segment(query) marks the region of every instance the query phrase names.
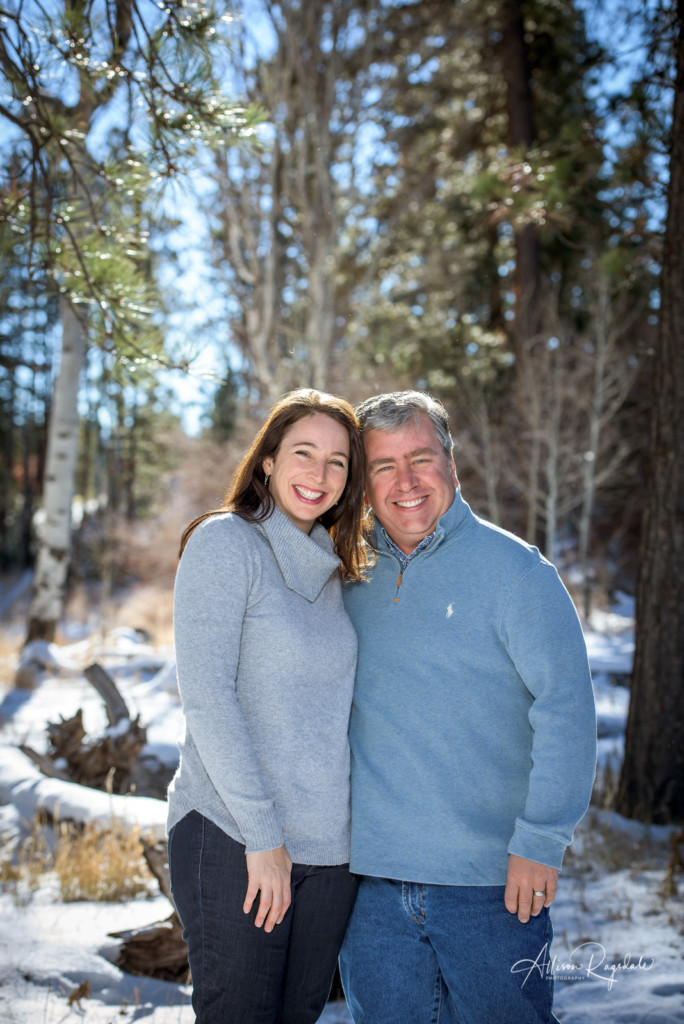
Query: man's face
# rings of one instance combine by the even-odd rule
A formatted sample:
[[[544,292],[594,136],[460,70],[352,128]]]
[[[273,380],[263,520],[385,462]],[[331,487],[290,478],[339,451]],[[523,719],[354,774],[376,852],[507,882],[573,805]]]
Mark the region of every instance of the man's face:
[[[452,459],[447,457],[439,442],[430,419],[421,413],[419,427],[410,424],[394,433],[373,428],[364,435],[366,459],[366,496],[377,518],[395,543],[404,553],[409,554],[435,527],[438,520],[451,505],[457,484],[455,467]]]

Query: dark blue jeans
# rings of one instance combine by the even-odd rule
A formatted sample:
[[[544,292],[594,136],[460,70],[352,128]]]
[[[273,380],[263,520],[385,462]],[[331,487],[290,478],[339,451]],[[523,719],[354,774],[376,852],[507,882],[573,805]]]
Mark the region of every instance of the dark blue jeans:
[[[558,1021],[552,1013],[553,985],[549,953],[552,931],[547,909],[524,925],[504,908],[504,886],[470,887],[411,883],[371,877],[362,879],[340,957],[341,979],[354,1024],[549,1024]]]
[[[227,836],[221,829],[197,812],[190,813],[171,829],[168,848],[172,893],[184,927],[193,986],[192,1002],[198,1024],[314,1024],[322,1013],[329,993],[338,955],[358,884],[346,866],[321,867],[293,864],[291,880],[292,902],[282,922],[269,933],[254,926],[258,898],[248,916],[242,910],[248,882],[244,846]]]

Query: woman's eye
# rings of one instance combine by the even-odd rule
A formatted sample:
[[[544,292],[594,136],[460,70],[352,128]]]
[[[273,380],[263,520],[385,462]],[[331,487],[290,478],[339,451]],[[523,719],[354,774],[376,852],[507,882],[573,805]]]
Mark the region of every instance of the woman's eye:
[[[294,453],[301,456],[309,457],[309,452],[305,450],[298,450]]]
[[[332,464],[335,468],[346,469],[346,465],[343,461],[339,460],[331,460],[331,466]]]

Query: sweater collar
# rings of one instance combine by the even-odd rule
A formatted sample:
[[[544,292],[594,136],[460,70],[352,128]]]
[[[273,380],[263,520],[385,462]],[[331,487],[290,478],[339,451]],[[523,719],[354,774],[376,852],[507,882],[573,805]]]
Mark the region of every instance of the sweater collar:
[[[455,493],[452,503],[438,520],[430,541],[425,550],[431,550],[446,537],[456,533],[472,515],[472,511],[463,498],[459,486]],[[392,549],[387,542],[385,531],[377,520],[372,539],[373,547],[377,550],[391,551]]]
[[[340,564],[340,560],[335,552],[333,543],[326,529],[319,523],[315,523],[310,534],[303,533],[276,505],[268,517],[256,524],[269,542],[287,587],[311,602],[315,601],[332,574]]]

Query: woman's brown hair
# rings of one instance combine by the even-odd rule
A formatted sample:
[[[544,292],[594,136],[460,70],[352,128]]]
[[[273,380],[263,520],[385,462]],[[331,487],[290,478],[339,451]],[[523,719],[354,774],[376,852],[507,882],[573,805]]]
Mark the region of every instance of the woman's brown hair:
[[[262,463],[267,457],[277,455],[284,432],[300,419],[319,412],[326,415],[345,427],[349,436],[350,454],[347,480],[339,501],[318,518],[330,534],[342,563],[339,571],[345,580],[356,581],[364,578],[364,571],[372,556],[365,538],[368,521],[364,516],[364,452],[357,418],[351,405],[340,397],[311,389],[298,389],[287,394],[276,403],[234,473],[220,507],[206,512],[192,521],[183,532],[180,545],[181,555],[193,530],[207,517],[229,511],[249,522],[258,522],[270,516],[276,504],[266,484]]]

